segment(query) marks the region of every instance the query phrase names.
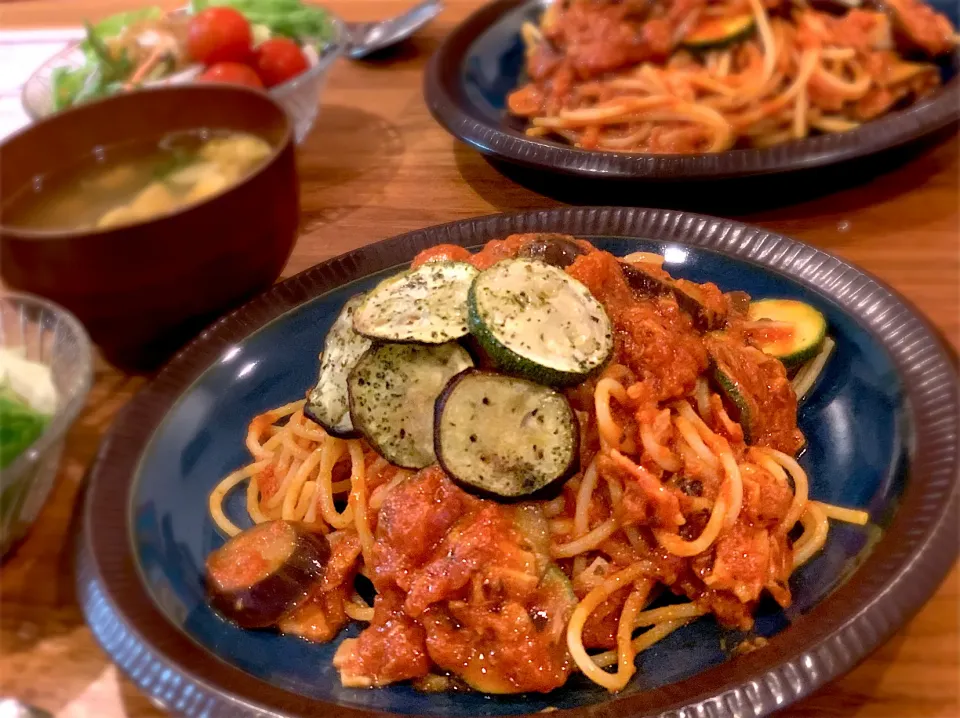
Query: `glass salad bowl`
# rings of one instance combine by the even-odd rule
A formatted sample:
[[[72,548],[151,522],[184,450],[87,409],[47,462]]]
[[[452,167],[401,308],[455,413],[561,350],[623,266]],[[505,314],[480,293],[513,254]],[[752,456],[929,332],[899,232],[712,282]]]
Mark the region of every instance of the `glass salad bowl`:
[[[57,396],[54,411],[39,437],[0,471],[0,556],[4,556],[14,544],[25,535],[39,513],[53,485],[63,447],[65,434],[84,404],[91,384],[92,368],[91,344],[84,328],[72,314],[56,304],[29,294],[4,292],[0,296],[0,346],[4,349],[19,349],[23,358],[49,367]]]
[[[346,30],[343,22],[332,14],[328,16],[330,26],[330,39],[319,51],[308,43],[303,46],[304,53],[309,63],[309,68],[301,74],[284,83],[265,91],[284,108],[294,121],[296,142],[300,143],[309,134],[319,113],[319,102],[330,68],[337,57],[343,52],[346,40]],[[80,42],[75,42],[50,58],[29,77],[22,90],[21,99],[24,110],[32,120],[36,121],[52,114],[56,111],[53,100],[53,73],[58,68],[74,69],[80,67],[85,60]],[[146,83],[152,87],[195,82],[203,68],[192,67],[164,78]]]

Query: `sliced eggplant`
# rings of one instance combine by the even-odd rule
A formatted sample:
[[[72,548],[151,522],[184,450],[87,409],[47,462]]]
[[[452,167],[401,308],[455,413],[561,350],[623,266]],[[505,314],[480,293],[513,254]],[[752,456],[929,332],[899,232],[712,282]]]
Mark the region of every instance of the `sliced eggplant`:
[[[750,323],[752,342],[765,353],[782,361],[788,369],[796,367],[815,356],[819,351],[825,339],[827,331],[827,322],[823,314],[810,305],[800,301],[788,299],[765,299],[752,302],[748,309],[747,318]]]
[[[320,425],[331,435],[342,438],[355,438],[360,435],[354,428],[350,414],[347,377],[359,359],[373,344],[370,339],[356,332],[353,327],[353,314],[366,295],[360,294],[353,297],[346,303],[326,336],[320,360],[319,378],[314,388],[309,392],[304,410],[305,415]]]
[[[726,308],[720,309],[711,307],[702,290],[696,283],[682,280],[674,280],[674,294],[680,308],[691,316],[696,327],[703,331],[713,331],[722,328],[726,323],[727,317]]]
[[[562,270],[538,260],[516,258],[501,261],[479,275],[470,290],[468,299],[470,331],[496,365],[504,371],[552,386],[563,386],[579,383],[606,364],[613,352],[613,334],[610,320],[603,307],[585,286]]]
[[[539,236],[522,247],[517,254],[518,257],[539,260],[556,267],[565,268],[573,263],[577,257],[587,253],[577,243],[574,237],[568,235],[547,233]]]
[[[934,3],[926,3],[919,0],[883,0],[877,5],[891,18],[894,42],[902,55],[919,55],[929,58],[934,58],[954,52],[957,47],[957,34],[947,15],[936,10]]]
[[[470,356],[459,344],[428,345],[388,343],[373,347],[362,356],[350,374],[347,383],[353,424],[384,458],[400,467],[418,469],[435,463],[433,434],[435,401],[451,378],[474,365]]]
[[[723,327],[726,321],[726,315],[709,306],[696,284],[692,282],[678,282],[668,277],[662,277],[635,264],[620,263],[624,276],[631,288],[643,295],[650,296],[673,295],[681,309],[691,317],[696,327],[702,331],[712,331]]]
[[[372,339],[397,342],[414,342],[428,344],[441,344],[459,339],[468,333],[467,314],[467,294],[478,270],[468,263],[451,261],[438,261],[427,263],[383,281],[367,295],[366,299],[355,311],[353,317],[354,330]]]
[[[515,500],[539,494],[568,478],[577,470],[579,455],[579,423],[566,397],[550,388],[527,380],[479,370],[468,370],[452,379],[436,403],[434,447],[438,461],[446,473],[465,490],[498,500]]]
[[[753,35],[756,29],[756,22],[752,12],[730,17],[707,17],[696,25],[682,40],[682,46],[696,52],[702,52],[722,49],[747,39]]]
[[[731,315],[738,316],[746,316],[749,309],[751,298],[749,294],[740,290],[733,290],[725,294]]]
[[[222,614],[244,628],[261,628],[273,625],[308,598],[311,586],[320,578],[330,555],[329,544],[323,535],[309,532],[302,525],[292,522],[277,520],[259,524],[233,537],[221,547],[209,555],[206,561],[206,586],[212,605]]]
[[[671,294],[674,290],[672,280],[668,277],[662,277],[632,263],[621,262],[620,266],[627,282],[632,289],[644,296],[658,296]]]

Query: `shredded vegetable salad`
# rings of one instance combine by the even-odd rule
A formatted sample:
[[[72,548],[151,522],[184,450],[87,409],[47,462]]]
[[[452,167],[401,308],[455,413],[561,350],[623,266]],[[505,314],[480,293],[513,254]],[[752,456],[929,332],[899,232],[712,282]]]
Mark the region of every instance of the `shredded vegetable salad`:
[[[88,101],[153,83],[197,80],[238,83],[259,88],[269,88],[284,83],[307,70],[332,43],[334,32],[330,15],[324,9],[295,0],[193,0],[185,9],[169,13],[153,6],[114,15],[95,23],[85,23],[86,37],[79,48],[83,56],[81,65],[56,67],[51,78],[54,111],[58,111]]]
[[[58,400],[50,369],[42,364],[26,359],[22,349],[0,348],[0,469],[5,468],[31,445],[42,433],[54,411]]]

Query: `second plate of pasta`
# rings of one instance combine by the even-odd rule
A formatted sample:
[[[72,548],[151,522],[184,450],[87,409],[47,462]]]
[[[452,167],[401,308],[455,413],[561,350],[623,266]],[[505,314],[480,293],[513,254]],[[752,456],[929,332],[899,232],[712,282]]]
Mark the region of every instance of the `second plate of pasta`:
[[[425,86],[428,104],[435,117],[453,134],[498,159],[570,174],[621,179],[706,179],[782,172],[825,165],[876,153],[928,135],[956,121],[959,95],[956,5],[918,0],[899,0],[883,8],[807,5],[786,0],[772,3],[758,0],[627,2],[501,0],[479,10],[450,35],[429,65]]]

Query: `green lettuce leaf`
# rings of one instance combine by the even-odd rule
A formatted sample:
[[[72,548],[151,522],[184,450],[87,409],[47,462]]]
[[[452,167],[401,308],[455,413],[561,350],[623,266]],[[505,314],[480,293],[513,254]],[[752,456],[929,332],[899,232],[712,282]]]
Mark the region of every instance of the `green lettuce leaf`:
[[[198,12],[210,6],[225,6],[234,8],[243,14],[252,25],[265,25],[273,34],[289,37],[296,40],[312,40],[322,43],[332,40],[333,28],[329,13],[321,7],[305,4],[299,0],[192,0],[190,7],[191,12]]]
[[[8,388],[0,388],[0,469],[5,468],[38,438],[49,421],[48,417],[34,410]]]
[[[88,34],[92,33],[96,39],[102,42],[118,35],[127,27],[135,23],[149,19],[155,19],[163,16],[164,12],[162,8],[155,6],[142,8],[115,14],[89,26]],[[89,37],[81,43],[81,48],[89,59],[93,52],[93,48]]]

